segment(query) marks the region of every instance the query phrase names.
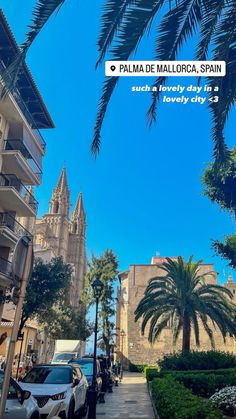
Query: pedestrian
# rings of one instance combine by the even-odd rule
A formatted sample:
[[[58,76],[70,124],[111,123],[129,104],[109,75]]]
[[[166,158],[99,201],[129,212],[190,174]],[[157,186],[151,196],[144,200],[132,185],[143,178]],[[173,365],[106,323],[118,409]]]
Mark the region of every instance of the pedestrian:
[[[4,372],[5,371],[6,365],[6,360],[4,357],[3,360],[1,364],[1,368]]]

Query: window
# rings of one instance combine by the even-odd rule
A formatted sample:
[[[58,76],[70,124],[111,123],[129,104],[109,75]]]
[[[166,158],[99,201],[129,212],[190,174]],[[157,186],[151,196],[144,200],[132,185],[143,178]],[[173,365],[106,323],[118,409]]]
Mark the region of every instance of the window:
[[[18,396],[20,392],[20,390],[18,390],[17,385],[13,385],[15,384],[11,381],[9,387],[8,395],[8,399],[14,399],[18,398]],[[4,376],[1,372],[0,377],[0,392],[2,388],[2,385]]]
[[[53,367],[36,367],[31,369],[22,381],[26,383],[43,384],[68,384],[72,382],[72,373],[71,368]]]

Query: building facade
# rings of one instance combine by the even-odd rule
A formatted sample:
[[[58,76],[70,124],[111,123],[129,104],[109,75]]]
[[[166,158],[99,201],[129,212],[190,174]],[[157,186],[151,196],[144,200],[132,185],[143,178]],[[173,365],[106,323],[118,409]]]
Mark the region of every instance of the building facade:
[[[1,298],[0,311],[0,320],[2,316],[5,292],[12,284],[12,269],[11,260],[15,245],[21,236],[31,237],[32,233],[25,227],[27,220],[36,218],[38,204],[32,193],[32,185],[40,185],[42,174],[42,158],[45,153],[45,142],[39,130],[54,127],[53,123],[35,83],[27,66],[25,64],[19,74],[14,92],[6,95],[0,102],[0,294]],[[0,75],[9,66],[19,52],[18,46],[1,9],[0,10]],[[0,83],[0,91],[4,85]],[[18,219],[23,219],[23,225]]]
[[[129,364],[142,365],[148,364],[153,365],[166,354],[181,350],[181,336],[175,347],[173,346],[171,328],[169,327],[165,328],[157,342],[153,345],[148,342],[148,325],[143,336],[141,332],[141,319],[136,323],[134,313],[138,304],[142,298],[146,288],[151,278],[166,276],[161,267],[166,258],[162,257],[153,257],[151,263],[147,265],[131,265],[128,271],[119,274],[120,285],[117,295],[117,315],[116,319],[117,333],[116,347],[118,358],[123,359],[124,367],[128,368]],[[228,337],[225,345],[220,334],[216,331],[214,335],[216,345],[216,349],[224,351],[225,350],[236,353],[235,339]],[[205,279],[207,283],[217,284],[217,275],[212,264],[201,264],[199,274],[206,274]],[[201,350],[207,350],[211,349],[210,341],[206,333],[200,325],[200,332]],[[228,287],[236,299],[236,286],[231,275],[228,280],[225,286]],[[195,343],[192,336],[191,348],[197,350]]]
[[[33,238],[34,223],[37,213],[38,204],[33,193],[33,186],[39,186],[42,178],[42,159],[45,153],[46,145],[40,130],[55,127],[28,68],[25,64],[19,73],[14,91],[0,100],[0,337],[6,336],[0,347],[0,356],[6,356],[15,314],[15,306],[12,302],[4,304],[6,292],[10,290],[15,283],[12,272],[12,258],[15,246],[20,237],[25,236]],[[18,53],[19,49],[12,32],[1,9],[0,10],[0,75],[11,64]],[[23,344],[23,350],[29,353],[40,346],[39,336],[36,325],[29,321],[24,330],[25,338]],[[20,342],[16,343],[16,353],[19,352]],[[0,92],[4,84],[0,82]]]
[[[80,193],[71,216],[70,215],[70,195],[65,166],[62,171],[56,186],[53,191],[49,207],[49,212],[40,219],[37,219],[35,225],[35,256],[41,257],[45,260],[49,260],[54,256],[62,256],[64,261],[71,264],[73,268],[72,284],[69,297],[70,303],[73,307],[78,307],[80,303],[81,297],[83,290],[87,264],[85,247],[86,245],[86,217],[84,209],[82,194]]]

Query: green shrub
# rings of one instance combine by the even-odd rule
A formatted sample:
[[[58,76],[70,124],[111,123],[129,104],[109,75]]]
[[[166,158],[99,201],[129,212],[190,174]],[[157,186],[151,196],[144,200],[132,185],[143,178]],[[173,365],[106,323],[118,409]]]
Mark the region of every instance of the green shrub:
[[[211,351],[203,352],[188,352],[171,355],[164,356],[164,358],[158,362],[161,370],[177,370],[181,371],[188,370],[214,370],[219,369],[232,368],[236,367],[236,357],[232,354],[224,352],[215,351]]]
[[[143,373],[146,366],[147,365],[139,365],[130,363],[129,366],[129,371],[132,372],[136,372]]]
[[[152,378],[157,378],[159,375],[159,367],[151,366],[147,366],[149,367],[145,367],[144,371],[144,375],[147,380],[147,381],[151,381],[154,379]]]
[[[181,382],[186,387],[192,391],[192,393],[199,396],[208,397],[212,396],[216,391],[221,389],[227,386],[232,386],[236,385],[236,369],[234,370],[223,370],[228,372],[224,374],[217,374],[213,373],[209,374],[203,373],[187,373],[182,374],[178,372],[170,375],[179,382]]]
[[[209,401],[193,395],[190,390],[186,388],[180,383],[176,381],[170,376],[167,378],[161,379],[157,378],[152,381],[151,386],[153,402],[161,419],[222,419],[222,413]]]

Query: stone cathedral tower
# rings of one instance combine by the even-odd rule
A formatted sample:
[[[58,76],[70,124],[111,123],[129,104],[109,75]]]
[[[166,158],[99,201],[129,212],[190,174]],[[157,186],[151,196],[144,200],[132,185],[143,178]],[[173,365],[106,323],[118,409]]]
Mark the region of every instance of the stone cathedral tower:
[[[83,289],[87,263],[86,258],[86,217],[84,209],[82,194],[79,194],[75,207],[70,218],[70,194],[67,180],[66,169],[64,166],[56,186],[53,191],[50,202],[49,213],[44,215],[41,219],[36,219],[35,230],[35,250],[36,256],[41,257],[45,260],[49,260],[54,256],[62,256],[65,262],[70,263],[73,268],[73,274],[72,285],[70,295],[70,302],[75,307],[79,305],[80,300]]]

